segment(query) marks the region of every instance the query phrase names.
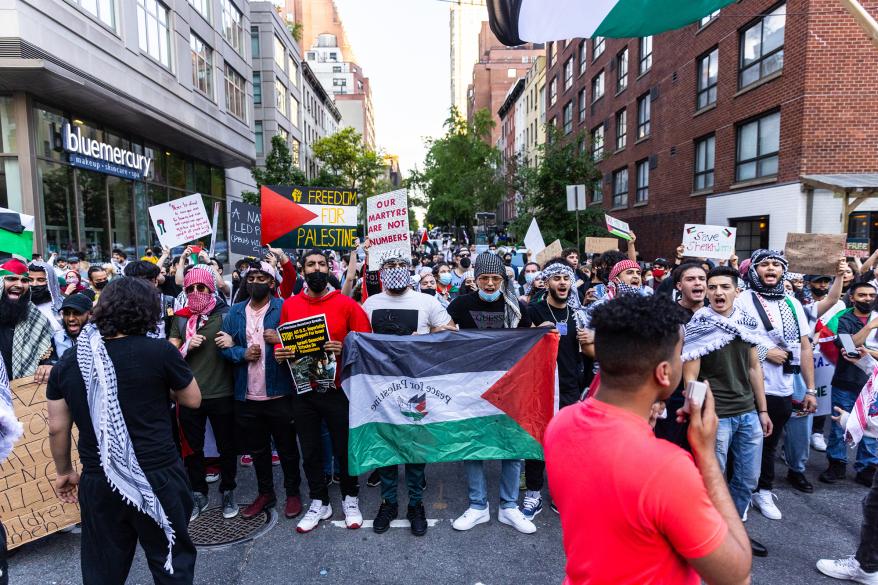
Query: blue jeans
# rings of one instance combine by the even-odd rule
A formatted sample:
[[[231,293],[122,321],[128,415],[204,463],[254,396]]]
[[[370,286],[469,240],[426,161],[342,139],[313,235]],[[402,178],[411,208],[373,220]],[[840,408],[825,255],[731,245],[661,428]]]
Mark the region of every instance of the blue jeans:
[[[749,504],[752,493],[756,488],[760,475],[763,439],[763,433],[758,415],[754,410],[743,414],[719,419],[716,441],[716,453],[721,469],[725,472],[728,453],[732,452],[734,468],[729,486],[729,490],[739,516],[743,516]]]
[[[788,468],[793,472],[803,473],[810,454],[810,437],[813,419],[813,415],[803,416],[803,417],[792,415],[784,426],[784,454]],[[793,400],[798,401],[803,401],[806,393],[806,387],[800,375],[796,375],[794,379],[794,387]]]
[[[323,452],[323,470],[325,475],[340,474],[340,465],[338,460],[334,458],[334,452],[330,434],[325,421],[322,421],[321,426],[321,441]]]
[[[517,507],[517,503],[519,488],[521,461],[517,460],[501,460],[501,466],[499,495],[501,509]],[[464,461],[467,476],[470,507],[479,510],[487,509],[488,501],[487,483],[484,471],[484,461]]]
[[[870,466],[878,466],[878,439],[864,436],[857,448],[854,466],[855,472],[859,472]],[[844,429],[833,420],[827,442],[827,458],[831,461],[847,463],[847,446],[844,440]],[[831,400],[834,415],[837,406],[850,413],[853,409],[858,393],[840,389],[833,386]]]

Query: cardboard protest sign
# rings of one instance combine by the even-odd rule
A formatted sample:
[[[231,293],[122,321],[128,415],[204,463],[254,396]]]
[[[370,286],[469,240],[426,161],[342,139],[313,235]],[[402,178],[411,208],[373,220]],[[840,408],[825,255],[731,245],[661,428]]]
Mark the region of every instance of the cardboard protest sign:
[[[229,249],[231,253],[247,256],[261,257],[263,248],[261,241],[261,212],[258,207],[237,201],[230,201],[229,244]]]
[[[80,521],[79,505],[62,503],[54,492],[55,468],[50,449],[47,404],[44,384],[35,384],[31,377],[11,381],[14,411],[24,428],[24,434],[16,445],[8,459],[0,463],[0,518],[6,531],[8,548],[13,548],[51,534]],[[76,444],[78,433],[74,426],[73,435],[72,457],[74,468],[80,469]]]
[[[614,238],[590,237],[586,237],[585,242],[585,253],[591,253],[598,254],[610,251],[618,250],[618,239]]]
[[[561,256],[563,248],[559,240],[555,240],[536,255],[535,261],[542,267],[550,260]]]
[[[846,242],[846,247],[843,254],[847,257],[860,258],[866,258],[870,257],[869,242],[868,238],[848,238]]]
[[[834,275],[837,269],[838,261],[846,246],[846,234],[820,234],[788,233],[784,253],[789,265],[788,269],[793,272],[797,272],[808,275]]]
[[[296,357],[288,361],[298,395],[309,392],[315,387],[322,392],[334,389],[337,363],[335,354],[324,349],[325,343],[330,340],[325,314],[321,314],[282,324],[277,329],[283,348],[294,349]]]
[[[367,235],[370,241],[369,256],[369,271],[379,270],[384,259],[389,254],[398,255],[411,261],[411,241],[409,232],[407,191],[403,189],[369,197],[366,201],[367,211]]]
[[[213,230],[204,206],[201,194],[194,194],[178,199],[149,207],[149,215],[161,245],[171,248],[190,242],[211,234]]]
[[[720,226],[693,224],[685,224],[682,243],[685,249],[684,256],[727,260],[735,253],[736,228]]]
[[[606,227],[610,233],[620,238],[627,240],[632,240],[630,226],[625,222],[607,215],[605,215]]]
[[[344,249],[352,247],[358,231],[357,209],[358,191],[348,189],[298,186],[262,186],[260,191],[261,201],[261,244],[284,249],[306,248],[331,249]]]

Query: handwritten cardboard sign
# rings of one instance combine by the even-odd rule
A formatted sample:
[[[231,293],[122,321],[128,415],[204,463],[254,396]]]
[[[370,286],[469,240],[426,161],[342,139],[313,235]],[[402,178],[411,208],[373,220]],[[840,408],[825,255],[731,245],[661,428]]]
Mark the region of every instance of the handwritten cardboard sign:
[[[207,214],[200,194],[195,194],[149,207],[149,213],[155,230],[161,244],[170,248],[185,244],[203,237],[212,234],[212,226]]]
[[[845,257],[860,258],[866,258],[870,257],[869,242],[868,238],[848,238],[846,242],[846,247],[844,253]]]
[[[609,251],[618,251],[618,239],[614,238],[592,237],[586,237],[585,242],[585,252],[588,253],[600,254]]]
[[[11,381],[14,410],[24,428],[24,433],[7,460],[0,463],[0,518],[6,531],[7,545],[10,549],[51,534],[80,521],[79,505],[62,503],[57,497],[54,488],[56,474],[49,444],[48,412],[45,385],[34,383],[30,377]],[[78,435],[74,426],[72,457],[74,467],[79,470],[78,452],[75,447]]]
[[[247,256],[261,257],[263,249],[261,242],[261,211],[259,207],[236,201],[230,201],[229,244],[229,249],[231,253]]]
[[[561,256],[563,249],[560,240],[555,240],[536,255],[536,262],[542,267],[550,260]]]
[[[411,259],[411,243],[408,218],[408,198],[406,189],[401,189],[367,198],[367,232],[371,246],[369,250],[369,271],[380,270],[384,258],[391,254]]]
[[[629,241],[632,240],[631,230],[628,223],[605,214],[606,228],[610,233],[618,237]]]
[[[793,272],[797,272],[808,275],[834,275],[837,269],[839,257],[843,254],[846,244],[846,234],[818,234],[788,233],[784,253],[789,265],[788,269]]]
[[[682,243],[685,249],[684,255],[699,258],[707,258],[727,260],[735,253],[736,228],[730,227],[695,224],[685,224]]]

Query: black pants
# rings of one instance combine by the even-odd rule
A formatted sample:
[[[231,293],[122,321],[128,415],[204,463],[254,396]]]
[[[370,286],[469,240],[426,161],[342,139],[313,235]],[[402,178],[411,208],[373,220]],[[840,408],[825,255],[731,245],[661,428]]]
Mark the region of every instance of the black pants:
[[[209,419],[220,456],[221,478],[219,492],[225,492],[236,488],[236,473],[237,469],[235,435],[235,402],[233,396],[221,398],[204,399],[198,409],[180,408],[180,421],[183,433],[193,453],[184,458],[192,490],[207,495],[208,485],[205,476],[204,443],[206,423]]]
[[[8,585],[8,563],[7,559],[8,553],[6,541],[6,532],[1,522],[0,525],[0,585]]]
[[[757,487],[760,490],[772,490],[775,473],[775,454],[776,448],[783,434],[783,430],[792,413],[792,396],[781,397],[772,395],[766,395],[767,411],[774,430],[770,436],[764,439],[763,444],[761,466],[761,472]]]
[[[829,417],[826,415],[822,415],[820,416],[814,416],[812,423],[812,433],[824,434],[825,421]]]
[[[878,571],[878,473],[873,477],[873,484],[863,500],[863,519],[861,527],[860,542],[855,557],[863,570],[870,573]]]
[[[302,451],[304,471],[308,482],[310,499],[326,503],[329,497],[323,470],[323,453],[321,435],[321,425],[324,420],[329,431],[335,457],[340,462],[341,496],[358,496],[358,477],[348,475],[348,413],[349,403],[342,390],[331,390],[324,393],[313,391],[297,395],[293,400],[296,428]]]
[[[139,541],[156,584],[193,584],[196,556],[196,550],[188,534],[188,524],[193,505],[193,499],[182,463],[178,462],[164,469],[145,472],[147,479],[163,508],[174,531],[175,541],[173,547],[173,575],[164,570],[168,552],[168,543],[165,533],[154,520],[123,500],[119,493],[114,491],[102,472],[83,472],[79,486],[79,498],[82,522],[81,547],[81,570],[84,585],[124,585]]]
[[[298,496],[301,477],[299,468],[300,460],[298,446],[295,439],[295,427],[293,420],[292,396],[285,396],[263,401],[248,400],[236,402],[236,414],[240,435],[243,439],[245,451],[251,455],[257,478],[259,495],[275,495],[271,460],[272,440],[279,456],[284,476],[284,485],[287,497]]]

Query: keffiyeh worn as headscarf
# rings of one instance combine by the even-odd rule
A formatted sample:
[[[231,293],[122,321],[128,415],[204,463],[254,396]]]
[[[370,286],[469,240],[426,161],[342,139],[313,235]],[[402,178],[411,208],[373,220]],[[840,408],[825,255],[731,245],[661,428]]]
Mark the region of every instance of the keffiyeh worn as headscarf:
[[[506,275],[505,266],[500,258],[496,255],[489,252],[483,252],[476,259],[474,267],[474,272],[475,278],[485,274],[495,274],[503,277],[502,292],[505,305],[504,328],[516,328],[521,319],[521,311],[518,299],[510,280]]]
[[[189,342],[197,332],[198,328],[206,323],[217,304],[217,299],[215,295],[216,285],[213,271],[205,265],[197,265],[186,272],[184,279],[184,289],[196,284],[204,284],[210,292],[198,292],[186,293],[187,304],[175,313],[178,316],[187,318],[184,342],[180,349],[184,357],[188,354]]]
[[[175,532],[159,500],[140,466],[120,407],[115,369],[100,333],[94,324],[88,324],[79,336],[76,348],[78,364],[86,387],[90,415],[97,442],[102,470],[112,488],[120,494],[123,500],[154,520],[164,532],[168,541],[168,554],[164,567],[169,574],[173,574],[173,562],[172,551],[175,540]]]
[[[770,343],[768,339],[759,334],[758,321],[748,313],[741,309],[736,307],[728,317],[719,314],[710,307],[703,307],[697,311],[685,327],[685,336],[682,357],[683,361],[691,361],[705,356],[724,347],[730,343],[737,337],[748,343],[755,345]]]
[[[768,299],[783,299],[785,294],[784,283],[784,276],[787,271],[788,264],[781,251],[762,249],[757,249],[751,256],[751,261],[747,271],[747,275],[746,280],[750,288],[762,296]],[[770,287],[764,284],[760,278],[756,270],[758,265],[765,260],[776,260],[782,264],[783,272],[779,277],[776,284]]]

